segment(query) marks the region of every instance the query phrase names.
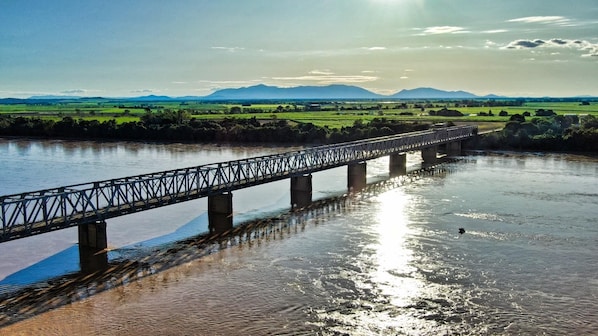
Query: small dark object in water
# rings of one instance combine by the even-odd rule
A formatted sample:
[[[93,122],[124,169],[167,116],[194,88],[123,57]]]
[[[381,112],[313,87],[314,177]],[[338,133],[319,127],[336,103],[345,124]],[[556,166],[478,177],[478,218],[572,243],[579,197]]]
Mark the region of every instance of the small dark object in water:
[[[463,228],[459,228],[459,232],[460,234],[464,234],[465,233],[465,229]]]

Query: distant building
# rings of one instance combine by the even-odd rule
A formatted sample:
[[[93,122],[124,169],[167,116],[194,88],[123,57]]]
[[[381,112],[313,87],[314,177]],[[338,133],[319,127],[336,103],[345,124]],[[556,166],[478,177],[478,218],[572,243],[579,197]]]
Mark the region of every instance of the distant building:
[[[306,111],[320,111],[321,109],[321,105],[318,103],[310,103],[306,105],[305,108]]]

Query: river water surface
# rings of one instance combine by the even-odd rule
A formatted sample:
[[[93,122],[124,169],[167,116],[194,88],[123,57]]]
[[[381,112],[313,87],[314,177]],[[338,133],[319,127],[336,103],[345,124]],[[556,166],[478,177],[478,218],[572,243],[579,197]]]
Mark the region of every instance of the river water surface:
[[[285,216],[272,230],[221,242],[216,246],[172,242],[205,231],[205,200],[199,200],[108,221],[108,234],[111,260],[119,261],[143,257],[149,251],[173,251],[180,257],[165,267],[149,264],[142,275],[129,279],[118,278],[110,285],[99,283],[74,288],[69,303],[39,314],[30,314],[45,303],[15,313],[0,305],[13,320],[0,328],[1,335],[282,335],[533,335],[598,334],[598,158],[561,154],[473,153],[436,174],[408,179],[341,200],[342,206],[326,206],[322,209]],[[208,163],[289,150],[284,148],[32,141],[0,140],[0,195]],[[6,294],[33,283],[44,289],[46,278],[77,271],[76,230],[70,229],[0,244],[0,289]],[[235,223],[289,209],[288,180],[234,193]],[[346,169],[336,169],[314,175],[314,197],[321,198],[342,194],[346,185]],[[376,181],[386,174],[387,160],[368,161],[368,181]],[[417,161],[416,153],[409,155],[410,165]]]

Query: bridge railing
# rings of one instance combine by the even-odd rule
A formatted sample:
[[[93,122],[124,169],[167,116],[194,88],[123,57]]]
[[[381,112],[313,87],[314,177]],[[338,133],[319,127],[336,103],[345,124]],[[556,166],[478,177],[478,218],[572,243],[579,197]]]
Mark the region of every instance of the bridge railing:
[[[452,141],[468,138],[475,134],[476,127],[451,127],[382,137],[351,142],[309,148],[297,151],[263,156],[153,173],[62,187],[0,197],[0,217],[1,223],[0,242],[85,223],[93,222],[131,213],[215,194],[282,179],[295,175],[314,172],[384,156],[399,152],[405,152]]]

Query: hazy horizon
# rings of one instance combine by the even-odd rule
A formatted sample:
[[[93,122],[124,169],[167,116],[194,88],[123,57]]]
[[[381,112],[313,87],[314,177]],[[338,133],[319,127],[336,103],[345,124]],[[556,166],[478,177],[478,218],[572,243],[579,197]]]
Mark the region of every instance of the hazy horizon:
[[[222,1],[180,0],[175,2],[126,0],[117,2],[60,0],[53,1],[27,0],[4,2],[0,17],[0,97],[25,98],[38,95],[66,95],[88,97],[129,97],[150,95],[179,96],[205,96],[220,89],[245,87],[261,84],[284,87],[338,84],[354,85],[379,94],[388,95],[406,89],[428,87],[448,91],[466,91],[481,96],[489,94],[514,97],[555,97],[598,96],[598,3],[594,0],[577,0],[566,2],[554,0],[507,1],[425,0],[286,0]]]
[[[214,93],[217,94],[221,91],[256,88],[266,84],[256,84],[249,87],[225,88],[220,89],[206,95],[169,95],[152,93],[124,96],[90,96],[58,94],[35,95],[21,98],[13,97],[0,97],[0,99],[87,99],[99,98],[104,99],[123,99],[121,100],[149,97],[167,97],[171,99],[187,98],[210,99],[210,95]],[[347,98],[350,99],[402,99],[427,98],[434,99],[434,97],[427,97],[421,96],[422,92],[434,91],[433,95],[447,93],[447,97],[439,99],[464,99],[470,97],[450,97],[450,94],[455,93],[474,94],[463,90],[445,90],[429,87],[419,87],[417,88],[405,88],[387,95],[382,94],[376,98],[367,97],[359,98]],[[470,98],[475,99],[482,99],[492,97],[503,98],[507,99],[522,98],[538,99],[547,98],[580,99],[587,98],[596,99],[598,96],[585,95],[565,96],[501,96],[491,93],[484,95],[479,95]],[[286,89],[290,89],[303,87],[318,88],[320,87],[324,89],[329,85],[324,86],[316,85],[309,85],[290,87],[282,87],[265,85],[267,88]],[[218,99],[242,99],[253,100],[258,98],[254,97],[256,93],[250,93],[248,98],[215,98]],[[412,94],[418,95],[416,97],[392,97],[405,91],[407,95]],[[272,93],[268,95],[258,99],[263,99],[268,100],[272,99],[277,100],[286,98],[275,97],[271,97]],[[286,99],[315,99],[314,97],[294,98],[290,96]],[[350,85],[347,87],[362,88],[357,85]],[[328,99],[339,99],[331,95]],[[337,84],[340,85],[348,85],[346,84]],[[368,91],[375,94],[376,92]]]

